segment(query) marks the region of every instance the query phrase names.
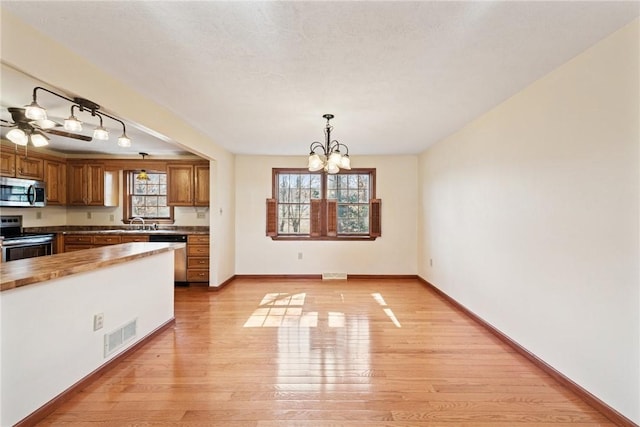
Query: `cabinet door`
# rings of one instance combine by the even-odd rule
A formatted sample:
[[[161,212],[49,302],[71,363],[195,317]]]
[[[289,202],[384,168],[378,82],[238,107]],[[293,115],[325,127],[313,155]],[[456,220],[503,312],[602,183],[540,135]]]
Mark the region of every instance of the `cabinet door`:
[[[194,181],[193,176],[194,170],[193,165],[167,165],[167,204],[170,206],[192,206],[194,201],[193,197],[194,193],[193,182]]]
[[[86,189],[85,168],[85,164],[67,164],[67,201],[69,205],[86,205]]]
[[[87,204],[95,206],[104,206],[104,176],[105,170],[103,165],[89,164],[86,165],[87,181]]]
[[[194,206],[209,206],[209,166],[199,165],[194,166],[194,173],[195,177],[194,188],[195,193],[194,196]]]
[[[47,185],[47,204],[56,205],[64,205],[66,202],[66,165],[61,162],[46,160],[44,165],[45,173],[44,179]]]
[[[15,177],[15,161],[16,155],[13,153],[4,152],[0,152],[0,175],[4,176]]]
[[[16,177],[29,179],[40,180],[44,180],[44,163],[43,159],[28,157],[16,156]]]

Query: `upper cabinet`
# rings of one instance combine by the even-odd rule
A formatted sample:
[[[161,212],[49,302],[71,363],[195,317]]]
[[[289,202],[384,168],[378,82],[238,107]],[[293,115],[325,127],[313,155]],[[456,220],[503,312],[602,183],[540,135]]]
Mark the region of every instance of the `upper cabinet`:
[[[210,199],[209,198],[209,165],[194,165],[194,206],[209,206]]]
[[[188,164],[167,164],[167,204],[170,206],[209,206],[209,164]]]
[[[44,180],[44,160],[40,158],[31,156],[27,157],[14,152],[2,151],[0,154],[0,175],[5,176],[38,180]]]
[[[104,165],[96,162],[74,161],[70,161],[67,166],[67,204],[79,206],[118,206],[118,179],[117,172],[110,171],[106,171]]]
[[[64,162],[52,160],[45,160],[44,165],[44,180],[47,186],[46,195],[47,193],[47,204],[52,205],[65,205],[66,203],[67,184],[66,179],[66,165]]]

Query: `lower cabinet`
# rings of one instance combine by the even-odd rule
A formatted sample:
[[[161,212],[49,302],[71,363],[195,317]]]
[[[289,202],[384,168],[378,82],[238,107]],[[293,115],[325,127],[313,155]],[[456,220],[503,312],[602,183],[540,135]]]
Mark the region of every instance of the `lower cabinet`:
[[[148,242],[150,238],[146,235],[134,235],[104,234],[80,234],[76,235],[73,234],[64,236],[64,252],[67,252],[92,248],[95,247],[124,243],[137,242]]]
[[[209,234],[189,234],[187,242],[187,282],[209,282]]]

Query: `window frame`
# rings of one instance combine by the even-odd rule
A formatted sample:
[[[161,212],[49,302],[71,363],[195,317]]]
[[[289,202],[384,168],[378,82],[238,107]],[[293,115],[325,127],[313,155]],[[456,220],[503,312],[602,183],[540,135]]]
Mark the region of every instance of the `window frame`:
[[[123,223],[128,224],[135,216],[132,215],[132,207],[131,198],[133,195],[133,186],[136,178],[132,179],[132,175],[140,173],[142,169],[130,169],[128,170],[123,170],[123,178],[124,182],[123,189],[124,194],[123,197]],[[169,205],[170,218],[145,218],[145,221],[150,221],[151,223],[162,224],[175,224],[174,215],[174,207]],[[157,170],[145,170],[149,173],[163,173],[166,175],[167,171]]]
[[[367,234],[351,234],[347,233],[341,234],[337,233],[337,215],[335,219],[336,229],[335,235],[327,230],[327,225],[330,221],[328,206],[328,201],[334,201],[336,216],[338,203],[336,199],[327,199],[328,190],[327,173],[322,171],[312,172],[305,168],[272,168],[272,198],[267,200],[267,235],[273,240],[304,241],[317,240],[322,241],[329,240],[352,241],[371,241],[381,236],[380,227],[380,199],[376,199],[376,168],[354,168],[350,170],[342,170],[337,174],[331,176],[342,175],[369,175],[369,218],[369,230]],[[314,234],[312,226],[309,234],[279,234],[277,225],[278,217],[278,175],[287,173],[316,175],[320,176],[320,184],[321,199],[312,199],[320,202],[320,232]],[[377,224],[372,225],[372,203],[377,203]],[[269,230],[269,215],[274,215],[275,227]],[[270,212],[270,203],[274,203],[275,211]]]

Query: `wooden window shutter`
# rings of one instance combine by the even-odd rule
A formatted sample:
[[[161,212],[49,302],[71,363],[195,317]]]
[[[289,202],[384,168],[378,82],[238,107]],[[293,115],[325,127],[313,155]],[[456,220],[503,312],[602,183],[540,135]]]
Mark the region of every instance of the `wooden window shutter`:
[[[276,199],[266,199],[266,235],[273,237],[277,236],[277,203]]]
[[[381,237],[381,199],[370,199],[370,222],[369,235],[372,237]]]
[[[320,199],[311,199],[310,218],[310,236],[317,237],[322,235],[322,209],[323,201]]]
[[[327,230],[326,235],[334,237],[337,236],[337,200],[333,199],[330,199],[326,201],[327,203]]]

